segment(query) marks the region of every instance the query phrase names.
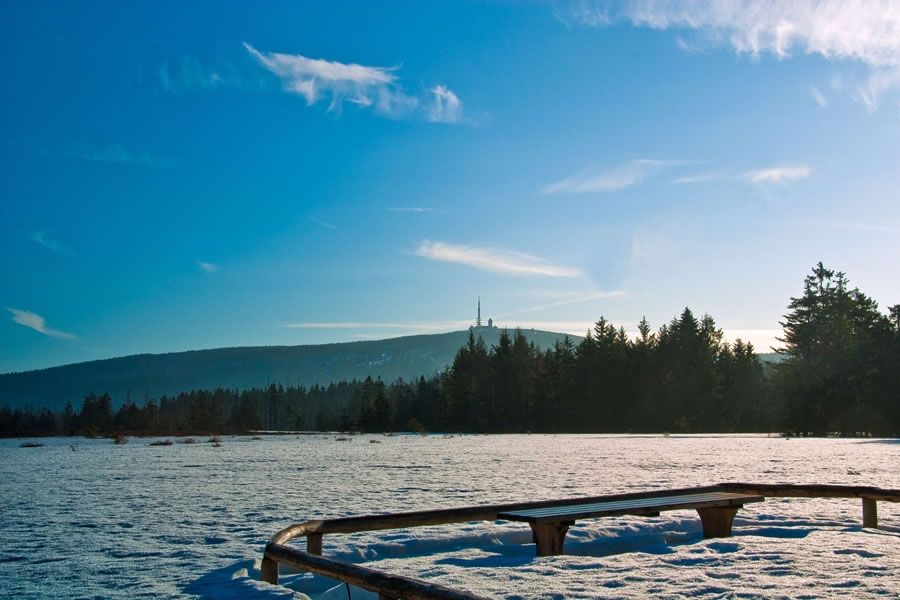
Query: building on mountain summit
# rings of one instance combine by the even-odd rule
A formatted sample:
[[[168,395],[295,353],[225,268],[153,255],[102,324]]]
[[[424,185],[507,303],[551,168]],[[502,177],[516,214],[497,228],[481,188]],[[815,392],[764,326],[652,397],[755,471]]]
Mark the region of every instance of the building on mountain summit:
[[[482,325],[481,313],[480,300],[480,295],[477,302],[477,314],[474,326],[470,326],[470,331],[477,331],[485,329],[494,329],[493,319],[488,317],[487,326]]]

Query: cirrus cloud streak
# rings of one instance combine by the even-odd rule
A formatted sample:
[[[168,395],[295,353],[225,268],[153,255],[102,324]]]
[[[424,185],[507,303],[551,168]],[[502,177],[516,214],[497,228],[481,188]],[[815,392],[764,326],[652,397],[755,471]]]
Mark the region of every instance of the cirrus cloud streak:
[[[465,246],[425,240],[420,244],[414,255],[431,260],[461,264],[481,270],[516,276],[540,276],[574,278],[583,276],[583,272],[578,269],[557,265],[535,256],[519,252],[492,247]]]
[[[803,179],[809,177],[812,171],[808,166],[802,165],[786,165],[750,171],[745,174],[745,177],[753,183],[781,183],[792,180]]]
[[[36,313],[30,311],[13,308],[6,308],[12,314],[12,321],[18,324],[48,336],[61,339],[73,340],[78,338],[75,335],[67,332],[47,327],[46,322],[44,317]]]
[[[33,231],[26,234],[26,237],[31,241],[46,248],[54,253],[69,256],[73,256],[73,251],[69,248],[52,239],[43,231]]]
[[[656,174],[665,169],[685,164],[685,161],[646,159],[638,159],[623,163],[610,169],[605,170],[585,169],[566,178],[543,187],[540,193],[547,194],[606,192],[619,191],[632,186],[649,177]]]
[[[206,273],[214,273],[219,271],[219,267],[217,264],[205,261],[197,260],[196,264],[199,269]]]
[[[543,304],[516,310],[499,315],[500,317],[504,317],[535,312],[551,308],[597,300],[613,298],[618,298],[627,296],[627,292],[623,290],[614,290],[612,291],[598,291],[573,295],[566,298]]]

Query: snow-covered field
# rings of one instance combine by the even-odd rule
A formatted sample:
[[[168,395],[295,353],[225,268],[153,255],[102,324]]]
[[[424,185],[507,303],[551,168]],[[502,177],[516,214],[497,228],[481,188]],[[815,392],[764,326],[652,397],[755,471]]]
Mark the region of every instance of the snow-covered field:
[[[224,438],[221,448],[205,443],[150,447],[148,439],[132,439],[126,444],[72,438],[44,440],[45,448],[19,448],[20,440],[0,440],[0,598],[206,597],[211,598],[347,598],[347,588],[307,574],[282,575],[283,588],[259,583],[259,561],[266,539],[284,526],[312,518],[600,494],[735,481],[856,484],[900,488],[900,440],[812,440],[757,437],[641,436],[378,436],[380,444],[367,443],[372,436],[357,436],[350,442],[335,441],[335,435]],[[900,504],[878,504],[881,530],[862,530],[859,500],[769,499],[739,512],[733,538],[703,541],[694,511],[668,512],[657,518],[625,517],[579,522],[569,531],[565,556],[535,558],[528,527],[520,523],[480,523],[325,537],[325,554],[491,596],[520,598],[656,596],[671,597],[900,597]],[[352,598],[368,597],[354,588]]]

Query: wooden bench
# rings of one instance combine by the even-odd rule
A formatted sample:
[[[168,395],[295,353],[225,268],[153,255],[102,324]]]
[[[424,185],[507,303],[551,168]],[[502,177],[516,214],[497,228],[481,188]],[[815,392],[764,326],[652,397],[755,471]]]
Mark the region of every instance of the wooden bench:
[[[688,509],[695,509],[699,513],[705,538],[728,537],[731,533],[734,516],[745,503],[764,501],[764,496],[724,492],[708,492],[691,494],[665,495],[590,503],[550,506],[497,513],[499,519],[528,522],[531,527],[538,556],[562,555],[565,536],[569,528],[576,520],[612,516],[633,515],[658,516],[661,511]]]

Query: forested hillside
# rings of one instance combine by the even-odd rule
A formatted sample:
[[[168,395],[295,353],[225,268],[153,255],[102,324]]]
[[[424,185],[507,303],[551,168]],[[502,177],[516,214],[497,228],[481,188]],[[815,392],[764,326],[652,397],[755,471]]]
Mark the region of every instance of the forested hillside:
[[[369,377],[321,386],[286,386],[271,384],[243,391],[218,385],[159,397],[139,403],[126,399],[117,410],[110,394],[89,394],[79,405],[71,400],[62,411],[0,410],[0,434],[111,433],[237,433],[256,430],[340,429],[373,432],[412,430],[497,433],[510,432],[783,432],[797,435],[900,436],[900,305],[881,313],[875,302],[850,284],[845,275],[818,264],[804,281],[803,295],[789,300],[778,362],[764,364],[751,345],[738,340],[728,344],[711,315],[696,316],[689,308],[654,331],[644,318],[634,339],[602,317],[583,339],[560,336],[542,350],[525,332],[483,328],[455,334],[466,336],[447,369],[428,377],[388,380]]]
[[[80,363],[34,371],[0,375],[0,405],[15,409],[19,407],[62,409],[67,402],[78,406],[86,394],[109,392],[115,408],[130,400],[138,402],[191,390],[219,388],[237,390],[264,388],[273,383],[286,387],[307,386],[370,377],[390,381],[400,378],[410,380],[422,376],[431,377],[449,366],[458,350],[466,342],[467,330],[447,333],[401,337],[391,339],[319,345],[226,348],[162,354],[146,354]],[[539,348],[550,348],[557,341],[563,339],[564,334],[535,330],[524,330],[524,335]],[[499,336],[498,328],[481,327],[476,331],[489,345],[497,343]]]

